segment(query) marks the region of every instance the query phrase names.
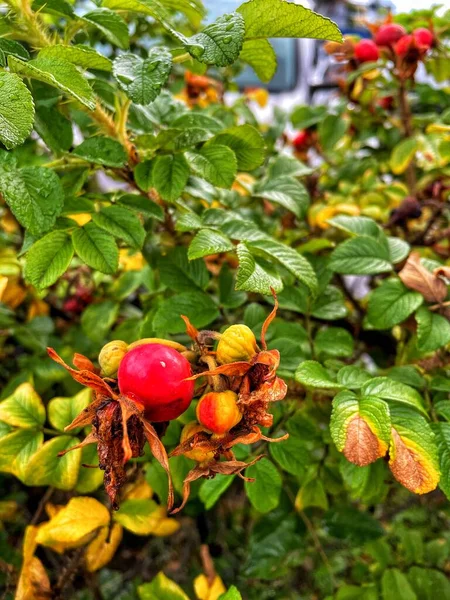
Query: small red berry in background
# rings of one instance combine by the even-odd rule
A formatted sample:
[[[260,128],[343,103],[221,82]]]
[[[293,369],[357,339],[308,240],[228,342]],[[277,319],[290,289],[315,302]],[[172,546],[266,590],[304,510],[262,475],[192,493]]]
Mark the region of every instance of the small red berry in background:
[[[296,150],[303,150],[308,146],[310,137],[309,132],[305,130],[301,130],[294,138],[293,137],[292,144]]]
[[[433,46],[435,39],[433,33],[429,29],[423,28],[419,28],[414,30],[412,34],[418,45],[423,48],[428,50]]]
[[[412,53],[416,48],[415,38],[411,35],[405,35],[396,43],[395,48],[395,54],[400,57],[403,58]]]
[[[361,63],[368,62],[374,62],[378,60],[380,56],[379,50],[376,44],[371,40],[361,40],[355,45],[354,50],[355,56],[357,60]]]
[[[390,23],[391,24],[382,25],[377,32],[374,39],[375,43],[379,46],[392,46],[401,38],[406,35],[406,31],[401,25]]]
[[[127,352],[120,364],[118,372],[118,383],[121,394],[128,396],[144,406],[145,415],[148,420],[154,422],[160,422],[172,420],[181,415],[190,405],[194,392],[194,381],[184,381],[192,375],[190,362],[176,350],[167,346],[155,343],[141,345]]]

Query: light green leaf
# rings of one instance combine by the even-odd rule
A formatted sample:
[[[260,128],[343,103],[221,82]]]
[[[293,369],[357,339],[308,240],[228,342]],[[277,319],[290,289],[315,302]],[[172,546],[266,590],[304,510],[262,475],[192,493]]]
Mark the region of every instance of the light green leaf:
[[[0,176],[0,191],[17,220],[27,229],[30,234],[38,236],[46,232],[53,227],[57,217],[61,214],[63,208],[64,194],[60,179],[54,171],[41,167],[27,167],[17,171],[3,172]]]
[[[77,255],[89,266],[106,274],[114,274],[118,267],[118,249],[113,237],[109,234],[92,223],[88,223],[83,227],[75,230],[72,236],[72,241]]]
[[[233,183],[236,176],[237,168],[237,161],[234,152],[228,147],[224,145],[214,144],[206,144],[197,152],[190,152],[186,154],[191,167],[195,174],[217,187],[230,188]]]
[[[191,260],[218,253],[230,251],[234,249],[233,243],[225,236],[219,232],[209,229],[201,229],[196,235],[189,246],[188,255],[189,260]]]
[[[235,586],[231,586],[227,591],[219,597],[219,600],[242,600],[242,597],[239,591]]]
[[[163,199],[167,201],[172,202],[178,199],[182,193],[185,187],[189,177],[189,167],[185,157],[181,154],[175,154],[173,155],[166,155],[160,156],[156,159],[153,171],[153,183],[156,189]]]
[[[142,248],[146,234],[145,230],[137,216],[127,209],[119,206],[110,206],[99,209],[100,211],[92,214],[92,219],[95,224],[113,235],[123,240],[132,247]]]
[[[82,448],[81,464],[75,489],[79,494],[89,494],[98,489],[102,483],[104,478],[104,472],[98,468],[99,458],[98,459],[97,443],[87,445]],[[92,467],[97,466],[97,468]]]
[[[441,475],[439,486],[442,490],[448,499],[450,499],[450,423],[439,422],[431,425],[436,437]],[[448,404],[448,400],[444,402]]]
[[[0,140],[7,149],[11,149],[23,143],[30,133],[33,127],[34,115],[34,105],[32,95],[28,89],[18,76],[8,72],[2,71],[0,74]]]
[[[320,479],[316,478],[317,479],[312,479],[304,483],[300,489],[295,499],[295,507],[299,512],[309,507],[313,507],[320,508],[324,510],[327,510],[329,506],[327,497],[323,483]]]
[[[116,167],[118,168],[123,167],[127,160],[127,155],[122,145],[117,141],[109,137],[97,136],[89,138],[84,141],[73,150],[72,154],[94,164],[98,164],[103,166]]]
[[[348,365],[340,369],[337,374],[337,381],[343,386],[352,389],[359,389],[367,382],[371,379],[371,375],[361,368],[357,366],[352,365]]]
[[[116,320],[119,310],[119,304],[113,300],[104,300],[100,303],[90,304],[84,311],[81,318],[81,323],[83,331],[88,338],[97,343],[103,342]]]
[[[63,231],[53,231],[37,241],[30,249],[26,256],[27,260],[25,265],[24,274],[26,279],[39,290],[46,288],[55,283],[58,279],[67,269],[72,259],[74,251],[71,239],[67,233]]]
[[[8,59],[8,64],[12,72],[41,81],[55,87],[91,110],[94,110],[96,105],[94,93],[88,82],[80,73],[74,65],[64,60],[57,58],[40,58],[27,62],[21,61],[10,55]]]
[[[26,61],[30,59],[30,55],[29,53],[22,44],[14,40],[9,39],[5,37],[0,37],[0,50],[3,51],[5,56],[12,55],[20,59],[26,60]]]
[[[378,224],[371,218],[363,216],[357,216],[339,215],[327,220],[331,225],[354,236],[362,235],[371,237],[378,238],[382,235],[382,231]]]
[[[349,123],[339,115],[329,114],[319,123],[318,132],[320,143],[325,152],[333,152],[336,146],[345,134],[349,125]]]
[[[218,474],[213,479],[205,480],[201,485],[199,492],[199,498],[203,503],[207,511],[214,506],[222,495],[223,495],[233,482],[234,476]]]
[[[368,275],[388,272],[392,270],[392,266],[390,260],[390,255],[388,247],[374,238],[361,236],[350,239],[342,243],[336,248],[332,254],[330,262],[330,268],[339,273],[345,274]]]
[[[245,40],[239,57],[240,59],[250,65],[258,77],[263,82],[269,82],[275,74],[277,67],[277,59],[276,54],[270,42],[266,39]]]
[[[4,422],[11,426],[23,428],[31,428],[42,427],[45,421],[45,408],[40,398],[33,388],[29,383],[23,383],[13,393],[0,403],[0,421]]]
[[[112,69],[112,62],[106,57],[100,54],[95,50],[88,46],[75,45],[67,46],[59,44],[55,44],[44,48],[39,52],[38,59],[61,59],[85,69],[92,69],[110,72]]]
[[[413,159],[418,148],[418,141],[414,138],[407,138],[398,143],[393,149],[390,160],[390,165],[393,172],[396,175],[404,173]]]
[[[361,394],[368,396],[375,396],[383,399],[406,404],[415,408],[427,416],[427,413],[424,407],[422,398],[419,392],[413,388],[400,382],[387,377],[373,377],[361,387]]]
[[[342,42],[342,35],[335,23],[303,6],[281,0],[252,0],[241,5],[237,10],[244,17],[245,25],[245,39],[254,39],[280,37],[308,38],[332,40]]]
[[[91,389],[86,388],[74,396],[70,397],[56,397],[51,400],[48,405],[48,417],[51,424],[54,428],[61,431],[73,421],[89,404],[92,397]]]
[[[351,357],[354,351],[354,340],[352,335],[346,329],[334,327],[327,327],[327,328],[319,330],[315,338],[314,343],[315,349],[318,354],[322,353],[329,356],[336,357]]]
[[[326,389],[342,389],[344,386],[334,381],[333,380],[325,368],[319,363],[315,361],[308,360],[301,363],[297,369],[295,376],[296,381],[307,387]]]
[[[108,41],[124,50],[128,48],[129,44],[129,37],[127,24],[119,14],[106,8],[99,8],[83,15],[82,19],[102,32]]]
[[[418,327],[417,331],[418,349],[422,352],[433,352],[444,346],[450,342],[450,323],[448,319],[443,316],[432,312],[422,305],[417,311],[415,315]]]
[[[139,56],[132,54],[122,54],[115,59],[113,66],[113,73],[119,85],[133,102],[139,105],[149,105],[160,93],[162,88],[167,81],[172,67],[172,57],[169,51],[164,48],[155,47],[150,50],[147,57],[143,59]]]
[[[277,273],[271,273],[265,268],[258,264],[248,248],[245,244],[241,243],[237,246],[237,253],[239,260],[239,264],[236,281],[236,290],[249,291],[267,295],[271,294],[271,287],[277,292],[282,291],[283,285],[281,280]]]
[[[272,462],[265,458],[259,461],[245,470],[245,476],[256,480],[252,482],[248,481],[244,484],[247,495],[253,507],[261,513],[267,513],[278,507],[282,484],[282,480],[279,472]]]
[[[403,574],[397,567],[384,571],[381,583],[382,595],[383,600],[418,600],[405,574]]]
[[[227,66],[233,64],[238,57],[242,47],[245,31],[244,18],[238,13],[230,13],[220,17],[213,23],[207,26],[204,30],[190,38],[184,44],[186,48],[192,56],[202,63],[211,64],[218,66]]]
[[[447,574],[436,569],[414,566],[408,570],[408,577],[413,589],[417,596],[418,600],[431,600],[450,597],[450,582]],[[438,538],[433,541],[442,545],[442,540]],[[429,556],[427,552],[426,558],[429,562]]]
[[[156,502],[150,499],[143,499],[133,498],[124,501],[121,505],[119,510],[114,513],[114,520],[122,525],[123,527],[137,535],[148,535],[152,533],[161,519]]]
[[[73,143],[73,138],[72,123],[54,107],[40,106],[36,109],[35,122],[35,129],[48,147],[55,153],[61,153],[69,150]]]
[[[189,600],[189,598],[177,584],[165,576],[163,572],[161,572],[149,583],[142,584],[138,588],[138,592],[140,600]]]
[[[0,471],[7,473],[11,473],[17,477],[24,482],[26,468],[31,458],[43,443],[43,433],[32,429],[19,429],[0,438]]]
[[[305,215],[309,204],[309,195],[303,184],[293,177],[289,176],[279,176],[281,177],[268,179],[258,186],[254,191],[254,196],[266,199],[280,205],[293,213],[300,218]]]
[[[294,249],[277,241],[269,239],[251,241],[248,245],[250,249],[259,250],[266,259],[275,259],[308,287],[313,294],[316,294],[318,287],[317,278],[313,268],[306,258],[305,258]]]
[[[130,11],[145,14],[154,18],[160,21],[169,18],[169,13],[159,1],[160,0],[103,0],[102,6],[117,11]],[[171,26],[167,23],[168,29]]]
[[[156,331],[166,333],[180,333],[185,331],[186,327],[180,316],[182,314],[187,316],[195,327],[202,328],[208,325],[219,316],[219,312],[213,300],[209,295],[199,291],[191,291],[178,294],[167,299],[162,302],[156,312],[153,321],[153,326]]]
[[[311,459],[309,450],[301,440],[293,435],[291,435],[288,439],[282,442],[270,444],[269,448],[271,457],[287,472],[300,478],[304,476]]]
[[[264,161],[266,149],[264,139],[257,129],[248,124],[244,124],[231,127],[216,135],[209,143],[228,146],[232,150],[236,156],[238,169],[244,171],[252,171],[262,164]]]
[[[57,453],[67,450],[80,442],[74,436],[60,435],[48,441],[33,455],[26,468],[24,479],[28,486],[51,486],[63,490],[70,490],[74,488],[76,484],[81,460],[81,449],[75,449],[60,457]]]
[[[410,251],[410,247],[407,242],[399,238],[389,236],[387,239],[388,245],[389,247],[390,261],[395,264],[401,262],[406,259]]]
[[[367,315],[370,325],[377,329],[388,329],[408,318],[423,302],[423,296],[419,293],[408,289],[402,282],[397,279],[391,279],[384,282],[370,294],[368,305],[368,311]]]

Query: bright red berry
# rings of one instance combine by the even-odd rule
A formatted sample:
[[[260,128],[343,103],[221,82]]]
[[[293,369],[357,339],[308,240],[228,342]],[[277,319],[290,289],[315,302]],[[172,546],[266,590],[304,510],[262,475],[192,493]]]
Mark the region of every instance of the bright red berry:
[[[374,39],[375,43],[379,46],[391,46],[395,44],[399,39],[406,35],[406,30],[400,25],[392,23],[381,26],[377,32]]]
[[[189,406],[194,393],[194,381],[184,381],[192,375],[190,364],[186,358],[173,348],[160,344],[144,344],[129,351],[122,360],[118,372],[118,381],[120,392],[133,398],[144,406],[146,418],[153,422],[159,422],[173,420],[183,413]]]
[[[295,149],[300,150],[304,150],[307,145],[308,145],[309,139],[309,134],[306,130],[302,130],[293,138],[292,143]]]
[[[367,62],[373,62],[378,60],[380,55],[379,50],[376,44],[371,40],[361,40],[356,44],[354,49],[355,55],[358,61],[362,63]]]
[[[413,34],[414,38],[419,46],[427,50],[431,48],[434,42],[434,36],[432,32],[428,29],[424,28],[419,28],[415,30],[414,29]]]
[[[406,56],[412,50],[416,47],[415,40],[413,35],[404,35],[395,45],[395,51],[396,55],[402,58]]]

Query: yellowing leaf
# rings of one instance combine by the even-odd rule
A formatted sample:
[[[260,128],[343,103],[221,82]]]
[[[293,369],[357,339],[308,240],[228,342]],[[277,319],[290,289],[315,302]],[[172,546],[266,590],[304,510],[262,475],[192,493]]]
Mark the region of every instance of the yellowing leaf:
[[[13,394],[0,403],[0,420],[16,427],[25,428],[35,428],[43,425],[45,418],[45,408],[40,398],[33,388],[29,383],[23,383],[17,388]]]
[[[137,535],[152,535],[163,536],[170,535],[177,531],[180,525],[175,519],[167,518],[165,508],[156,504],[153,500],[147,499],[129,499],[122,503],[120,510],[114,514],[114,519],[125,528]]]
[[[122,539],[123,534],[123,530],[120,524],[115,523],[112,527],[111,532],[109,532],[109,527],[106,526],[101,529],[98,535],[87,547],[85,557],[86,567],[89,572],[97,571],[107,564],[113,557]]]
[[[36,538],[39,528],[35,526],[28,526],[25,531],[23,547],[23,562],[16,591],[15,600],[48,600],[51,596],[50,582],[46,572],[40,560],[34,556],[36,545]]]
[[[226,589],[220,577],[216,575],[211,585],[210,584],[207,578],[204,574],[200,574],[194,581],[194,589],[196,596],[198,600],[218,600],[222,594],[226,592]]]
[[[175,582],[171,580],[161,572],[150,582],[139,586],[138,591],[140,600],[190,600],[184,592]]]
[[[126,485],[123,490],[123,496],[124,500],[135,499],[149,499],[153,496],[153,491],[152,489],[145,479],[143,479],[131,484]]]
[[[81,458],[81,449],[76,449],[60,457],[58,453],[66,450],[79,443],[78,438],[66,435],[62,435],[54,438],[44,443],[44,444],[28,463],[25,474],[25,483],[30,486],[39,486],[50,485],[59,489],[66,490],[70,490],[74,488],[77,481]]]
[[[391,168],[394,174],[401,174],[406,171],[406,170],[413,159],[418,148],[418,143],[416,139],[412,138],[403,139],[399,144],[396,145],[391,154],[390,163]]]
[[[87,497],[77,497],[71,499],[67,505],[60,511],[48,522],[41,526],[36,539],[39,544],[52,547],[55,544],[64,544],[66,548],[72,548],[80,546],[86,543],[89,539],[92,533],[97,529],[108,525],[110,518],[107,508],[99,502],[93,498]]]
[[[51,400],[48,405],[48,417],[52,426],[61,431],[74,420],[79,413],[88,406],[91,400],[92,394],[90,388],[86,388],[72,397],[56,397]]]
[[[0,471],[13,474],[23,482],[29,460],[42,444],[43,440],[43,433],[29,429],[20,429],[3,436],[0,440]]]

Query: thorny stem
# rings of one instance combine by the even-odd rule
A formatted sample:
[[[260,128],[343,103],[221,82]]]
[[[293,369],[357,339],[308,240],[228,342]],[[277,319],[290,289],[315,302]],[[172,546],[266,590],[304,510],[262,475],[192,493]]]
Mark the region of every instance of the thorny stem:
[[[412,121],[412,117],[409,102],[407,97],[406,82],[403,78],[399,78],[399,90],[398,94],[401,118],[405,136],[405,138],[410,138],[413,136]],[[407,183],[410,194],[414,196],[416,192],[416,173],[414,160],[408,166],[406,173]]]
[[[32,11],[29,0],[19,0],[14,6],[24,23],[30,36],[30,42],[40,48],[54,44],[46,32],[44,25],[41,23],[39,15]]]

